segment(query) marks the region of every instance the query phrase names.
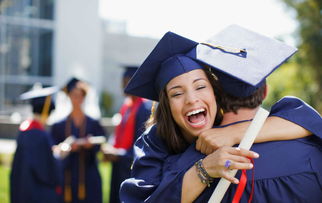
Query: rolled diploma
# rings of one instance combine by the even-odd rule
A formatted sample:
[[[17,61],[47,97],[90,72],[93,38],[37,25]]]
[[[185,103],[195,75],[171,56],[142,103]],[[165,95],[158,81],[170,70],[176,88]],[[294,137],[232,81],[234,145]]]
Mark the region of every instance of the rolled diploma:
[[[86,141],[86,139],[84,138],[78,138],[76,139],[75,137],[71,135],[72,136],[68,136],[63,142],[58,145],[60,150],[61,151],[54,151],[54,156],[57,158],[63,159],[67,156],[68,156],[71,150],[71,145],[74,143],[76,143],[80,145],[84,144]],[[105,136],[90,136],[87,138],[89,143],[96,145],[98,145],[102,144],[106,142],[106,140]]]
[[[105,143],[106,141],[106,140],[105,136],[91,136],[87,138],[89,143],[98,145],[101,144]],[[75,142],[81,145],[82,143],[83,145],[86,141],[86,138],[77,138]]]
[[[241,142],[238,147],[241,148],[248,150],[250,149],[255,139],[269,114],[269,111],[268,111],[261,107],[260,106],[256,114],[246,132]],[[223,178],[221,178],[214,191],[208,202],[209,203],[220,203],[226,192],[231,182]],[[237,172],[237,168],[229,171],[230,175],[235,176]]]

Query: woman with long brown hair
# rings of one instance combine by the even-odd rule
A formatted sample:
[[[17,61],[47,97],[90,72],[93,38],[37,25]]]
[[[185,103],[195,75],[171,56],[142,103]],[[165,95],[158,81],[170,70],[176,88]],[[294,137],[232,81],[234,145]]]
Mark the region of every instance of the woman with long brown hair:
[[[202,154],[196,150],[196,141],[199,135],[221,122],[220,104],[218,101],[221,91],[217,78],[208,68],[184,55],[198,44],[197,43],[169,31],[159,42],[138,70],[124,92],[159,102],[158,106],[146,131],[137,141],[135,145],[135,156],[132,172],[132,178],[128,179],[122,183],[120,194],[121,202],[191,202],[197,200],[198,196],[202,196],[203,191],[217,181],[220,176],[236,184],[240,181],[226,173],[232,169],[251,169],[253,166],[248,158],[259,158],[258,153],[228,146],[223,146],[207,155]],[[289,124],[285,127],[292,129],[296,124]],[[226,131],[226,140],[230,139],[229,131]],[[273,136],[267,132],[268,140]],[[287,135],[283,135],[285,139],[290,139]],[[281,118],[273,118],[283,122]],[[308,135],[305,131],[301,136]],[[239,136],[243,135],[241,131]]]

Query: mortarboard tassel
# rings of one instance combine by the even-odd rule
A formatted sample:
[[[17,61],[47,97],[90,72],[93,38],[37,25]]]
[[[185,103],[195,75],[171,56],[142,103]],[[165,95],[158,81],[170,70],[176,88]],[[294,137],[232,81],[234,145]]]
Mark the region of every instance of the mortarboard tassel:
[[[42,111],[40,120],[42,124],[45,124],[48,117],[50,105],[51,103],[51,96],[47,96],[45,100],[45,101]]]

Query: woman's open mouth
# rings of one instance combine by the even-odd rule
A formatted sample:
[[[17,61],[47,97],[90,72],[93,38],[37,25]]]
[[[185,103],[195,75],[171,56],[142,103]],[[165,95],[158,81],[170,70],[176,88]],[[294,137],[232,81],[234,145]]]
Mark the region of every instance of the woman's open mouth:
[[[201,109],[198,109],[188,112],[186,115],[188,123],[193,127],[203,127],[206,122],[206,115],[207,113],[205,109],[203,108],[199,108]]]

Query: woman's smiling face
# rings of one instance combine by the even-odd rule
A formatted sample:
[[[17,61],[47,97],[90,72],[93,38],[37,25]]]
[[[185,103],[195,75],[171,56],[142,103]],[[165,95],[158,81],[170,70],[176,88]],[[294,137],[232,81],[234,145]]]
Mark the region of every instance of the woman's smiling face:
[[[188,142],[192,142],[203,130],[209,129],[213,126],[216,115],[217,106],[213,88],[207,77],[205,73],[202,69],[196,69],[178,76],[172,79],[166,86],[166,90],[169,101],[171,112],[174,119],[180,128],[185,138]]]

